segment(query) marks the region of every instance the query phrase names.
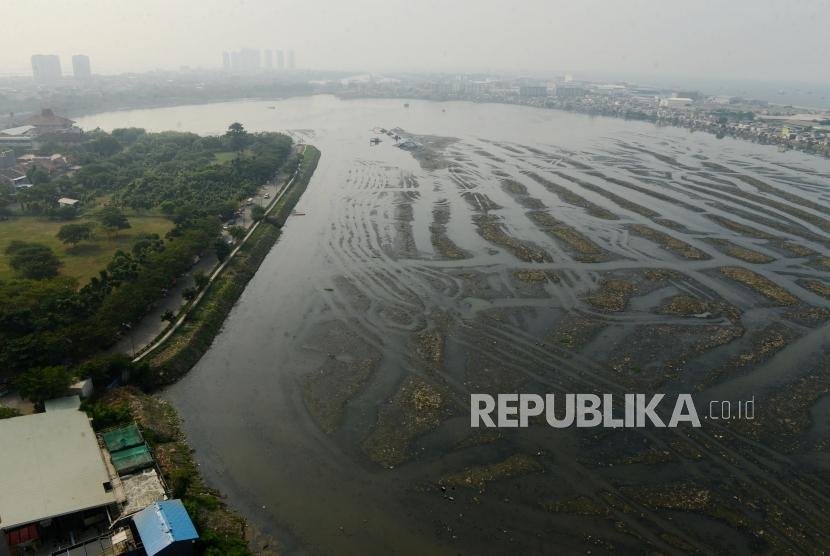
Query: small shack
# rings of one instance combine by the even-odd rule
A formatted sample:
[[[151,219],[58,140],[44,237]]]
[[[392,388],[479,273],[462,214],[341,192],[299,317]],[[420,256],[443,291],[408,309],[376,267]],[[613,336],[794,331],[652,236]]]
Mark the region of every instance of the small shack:
[[[79,200],[66,197],[63,197],[58,199],[58,205],[62,207],[74,207],[78,202],[79,204]]]
[[[187,511],[180,500],[157,501],[133,516],[133,523],[142,543],[147,556],[191,556],[194,552],[194,544],[199,537]]]

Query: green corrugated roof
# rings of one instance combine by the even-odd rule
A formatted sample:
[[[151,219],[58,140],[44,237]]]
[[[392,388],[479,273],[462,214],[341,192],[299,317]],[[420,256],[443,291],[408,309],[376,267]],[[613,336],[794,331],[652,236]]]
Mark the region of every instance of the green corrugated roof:
[[[143,443],[142,437],[136,425],[132,424],[125,427],[109,431],[102,434],[103,440],[107,448],[110,452],[114,452],[126,448],[137,446]]]
[[[112,464],[120,475],[125,474],[151,466],[154,460],[145,442],[140,445],[128,448],[111,453]]]

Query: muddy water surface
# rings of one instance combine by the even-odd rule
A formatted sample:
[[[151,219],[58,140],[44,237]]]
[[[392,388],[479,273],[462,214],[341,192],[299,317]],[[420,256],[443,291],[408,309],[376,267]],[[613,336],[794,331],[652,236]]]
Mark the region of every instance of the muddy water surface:
[[[86,128],[138,127],[220,133],[235,120],[250,130],[285,131],[322,149],[321,164],[282,237],[249,285],[211,349],[187,377],[164,393],[179,409],[205,476],[283,552],[299,554],[464,554],[633,553],[820,553],[829,549],[828,414],[830,331],[830,161],[674,128],[505,105],[384,100],[346,101],[320,96],[272,102],[241,102],[100,114],[79,121]],[[705,421],[701,429],[553,430],[537,422],[525,430],[475,431],[468,426],[470,392],[668,392],[692,392],[702,413],[710,400],[756,400],[755,421]],[[418,145],[410,153],[377,128],[394,128]]]

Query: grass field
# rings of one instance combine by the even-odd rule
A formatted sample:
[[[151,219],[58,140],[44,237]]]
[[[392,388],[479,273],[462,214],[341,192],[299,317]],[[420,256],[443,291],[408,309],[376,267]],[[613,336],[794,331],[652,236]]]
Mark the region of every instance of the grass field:
[[[218,164],[224,164],[229,162],[236,158],[238,152],[234,151],[226,151],[222,152],[214,153],[214,162]],[[242,157],[245,158],[250,157],[251,153],[249,149],[242,152]]]
[[[129,252],[138,234],[143,233],[155,233],[162,237],[174,226],[169,219],[156,215],[134,215],[126,213],[132,228],[120,231],[117,237],[108,238],[105,232],[97,229],[92,240],[82,242],[74,248],[65,245],[56,238],[57,231],[67,222],[52,221],[38,217],[18,217],[0,222],[0,279],[14,278],[5,249],[15,239],[30,242],[40,243],[49,246],[63,262],[60,273],[77,279],[80,287],[107,265],[116,251],[120,249]],[[90,220],[82,218],[73,222],[82,223]]]

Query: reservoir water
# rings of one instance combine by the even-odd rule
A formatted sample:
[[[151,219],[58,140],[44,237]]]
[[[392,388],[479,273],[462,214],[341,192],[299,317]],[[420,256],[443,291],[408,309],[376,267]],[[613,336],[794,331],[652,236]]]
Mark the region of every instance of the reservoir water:
[[[283,554],[384,554],[718,553],[817,553],[828,548],[830,496],[827,411],[830,382],[830,160],[677,128],[510,105],[390,100],[348,100],[315,96],[273,101],[249,101],[105,113],[79,119],[83,129],[128,127],[220,134],[235,120],[251,131],[283,131],[322,150],[319,168],[277,243],[233,310],[209,351],[186,377],[162,394],[177,407],[206,479]],[[692,393],[702,417],[711,400],[756,400],[756,420],[706,420],[700,429],[553,429],[538,421],[525,429],[470,429],[469,393],[607,393]],[[412,148],[396,147],[395,133]]]

